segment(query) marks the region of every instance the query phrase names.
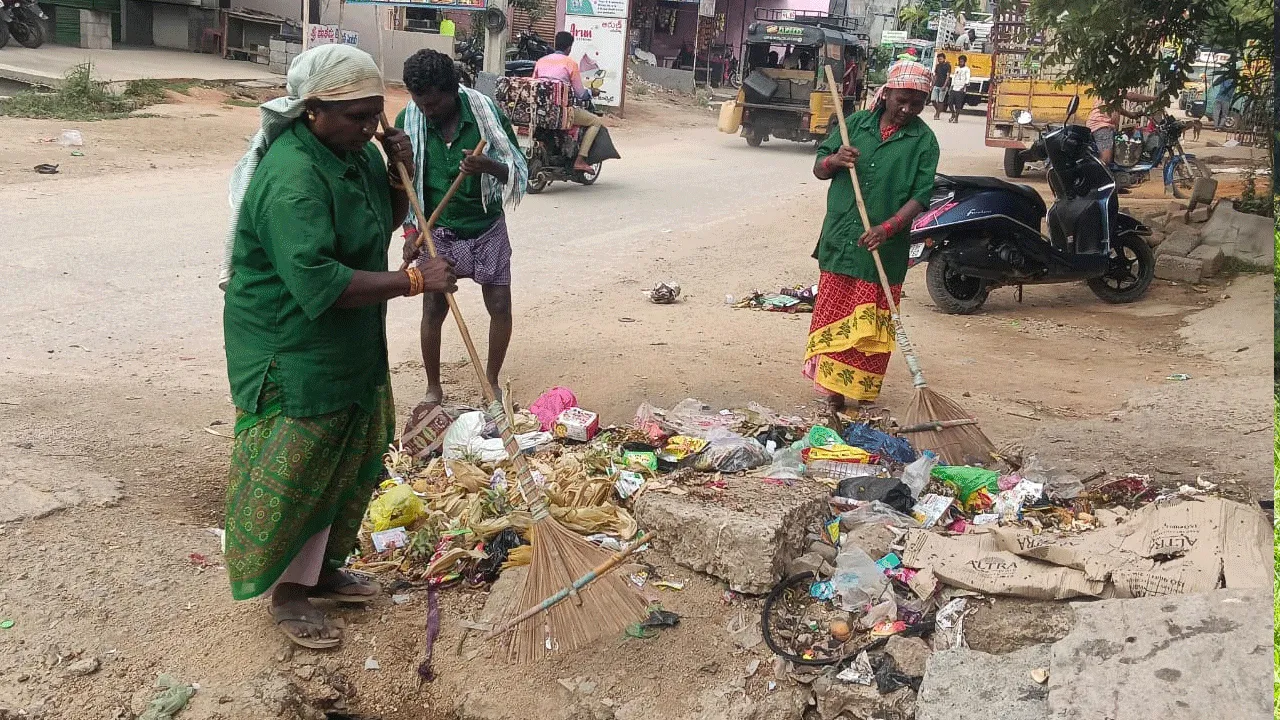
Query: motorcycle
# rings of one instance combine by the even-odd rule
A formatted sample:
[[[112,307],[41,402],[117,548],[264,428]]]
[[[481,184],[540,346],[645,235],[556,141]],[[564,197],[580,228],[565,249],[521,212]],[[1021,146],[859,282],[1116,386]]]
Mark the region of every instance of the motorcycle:
[[[1152,122],[1144,129],[1118,134],[1112,163],[1109,168],[1120,187],[1128,188],[1146,181],[1154,168],[1162,166],[1163,181],[1167,192],[1179,199],[1189,198],[1197,178],[1207,178],[1211,176],[1209,169],[1194,155],[1185,152],[1181,144],[1181,136],[1187,124],[1165,113],[1158,121]]]
[[[620,159],[606,127],[601,126],[586,161],[591,168],[588,172],[574,168],[585,127],[576,127],[566,130],[535,129],[532,138],[527,135],[519,135],[519,141],[527,157],[529,178],[527,190],[531,194],[540,194],[554,181],[573,182],[586,186],[592,185],[598,180],[604,160]],[[586,109],[594,114],[601,115],[588,99]]]
[[[992,289],[1010,285],[1022,285],[1085,281],[1096,296],[1108,303],[1133,303],[1145,294],[1154,276],[1155,257],[1146,239],[1152,231],[1128,214],[1119,212],[1116,181],[1095,153],[1089,129],[1069,124],[1079,105],[1078,96],[1069,102],[1066,125],[1042,132],[1028,153],[1033,160],[1045,161],[1054,202],[1048,209],[1036,189],[991,177],[936,176],[934,201],[912,225],[909,267],[927,261],[926,282],[932,300],[943,312],[968,315],[981,309]],[[1021,110],[1017,122],[1030,126],[1032,114]],[[1047,215],[1049,234],[1047,238],[1038,231]]]
[[[508,56],[504,65],[504,74],[509,77],[531,77],[537,60],[553,52],[554,48],[543,40],[535,32],[521,34],[518,38],[515,49],[508,52]],[[463,39],[455,42],[455,64],[458,68],[460,82],[469,87],[474,87],[475,78],[482,71],[484,57],[483,42],[476,39]]]
[[[39,48],[46,41],[46,32],[44,23],[49,17],[43,12],[35,0],[0,0],[0,47],[6,45],[10,36],[23,46],[29,48]]]

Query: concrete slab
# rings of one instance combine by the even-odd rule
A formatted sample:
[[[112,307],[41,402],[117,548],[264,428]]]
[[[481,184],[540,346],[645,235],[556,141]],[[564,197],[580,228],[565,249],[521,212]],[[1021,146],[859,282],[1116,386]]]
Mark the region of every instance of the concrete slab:
[[[765,594],[782,577],[788,564],[807,549],[809,527],[826,515],[829,489],[817,483],[802,481],[791,487],[772,486],[751,477],[725,477],[728,486],[722,494],[679,496],[655,492],[644,493],[635,505],[635,516],[641,527],[657,532],[656,547],[669,555],[680,565],[725,580],[733,590],[749,594]]]
[[[1273,221],[1269,218],[1237,212],[1229,201],[1221,201],[1209,221],[1203,226],[1201,237],[1203,243],[1223,247],[1231,246],[1234,251],[1226,255],[1265,265],[1273,263],[1275,258],[1274,229]]]
[[[1051,651],[1049,645],[1037,645],[1010,654],[995,655],[964,649],[939,652],[930,657],[917,701],[917,720],[1044,720],[1048,714],[1048,689],[1031,678],[1032,671],[1049,666]],[[1090,720],[1100,720],[1107,716],[1097,715]]]
[[[1272,678],[1272,595],[1269,588],[1243,590],[1223,590],[1210,593],[1072,604],[1078,620],[1073,632],[1053,646],[1048,699],[1051,720],[1202,720],[1206,718],[1229,718],[1233,720],[1267,720],[1273,717]]]
[[[1187,283],[1200,283],[1203,278],[1203,264],[1201,260],[1193,259],[1173,254],[1158,254],[1155,270],[1155,277],[1162,280]]]
[[[254,80],[272,80],[281,77],[270,72],[263,66],[245,62],[226,60],[210,55],[153,48],[86,49],[47,44],[38,49],[27,49],[12,43],[0,55],[0,78],[23,83],[48,87],[58,87],[67,73],[81,63],[92,62],[94,78],[104,81],[125,81],[141,79],[175,80],[182,79],[213,81]]]

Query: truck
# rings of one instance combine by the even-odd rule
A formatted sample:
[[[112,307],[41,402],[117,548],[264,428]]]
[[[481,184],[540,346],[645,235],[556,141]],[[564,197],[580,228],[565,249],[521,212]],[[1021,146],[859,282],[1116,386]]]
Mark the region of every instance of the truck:
[[[1024,151],[1030,148],[1040,131],[1051,125],[1061,125],[1066,119],[1067,106],[1072,97],[1080,97],[1077,117],[1083,119],[1092,111],[1095,101],[1088,84],[1062,82],[1065,69],[1042,66],[1033,52],[1043,47],[1045,41],[1042,34],[1035,33],[1025,21],[1030,3],[1023,0],[1018,7],[998,12],[992,29],[990,46],[993,50],[986,124],[985,145],[1004,149],[1004,169],[1007,177],[1020,178],[1025,168]],[[1026,125],[1017,124],[1015,116],[1023,110],[1031,112],[1032,124]]]

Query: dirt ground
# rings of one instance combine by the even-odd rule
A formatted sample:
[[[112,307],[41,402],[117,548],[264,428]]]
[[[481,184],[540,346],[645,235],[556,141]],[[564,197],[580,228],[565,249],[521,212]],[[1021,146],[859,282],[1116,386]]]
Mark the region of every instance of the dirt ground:
[[[386,596],[368,610],[336,609],[346,623],[345,645],[329,653],[290,650],[258,602],[233,603],[217,559],[228,448],[226,423],[232,419],[218,324],[221,300],[213,282],[226,220],[225,177],[256,125],[256,110],[224,103],[222,95],[195,91],[138,119],[76,125],[87,139],[81,158],[51,142],[68,123],[0,118],[0,208],[20,252],[0,272],[0,439],[0,488],[16,502],[0,510],[0,617],[16,623],[0,633],[0,707],[43,718],[120,718],[141,710],[159,672],[201,685],[182,719],[294,717],[341,697],[366,719],[551,717],[580,704],[586,717],[649,718],[715,717],[713,690],[735,684],[752,657],[766,668],[744,684],[749,697],[765,698],[768,651],[734,646],[724,627],[739,614],[758,615],[758,600],[723,601],[722,586],[650,552],[644,560],[689,586],[660,598],[684,620],[654,639],[608,641],[573,657],[518,670],[488,655],[470,662],[456,655],[459,618],[477,618],[485,592],[445,591],[434,684],[417,688],[426,595],[395,605]],[[651,96],[633,101],[629,118],[611,122],[625,160],[607,165],[599,185],[589,188],[555,186],[511,213],[517,256],[517,328],[507,372],[524,402],[551,385],[568,385],[607,422],[625,422],[644,399],[667,407],[689,395],[721,407],[757,401],[781,410],[805,411],[814,400],[797,367],[809,317],[731,309],[724,297],[817,280],[811,250],[820,225],[824,188],[809,175],[809,148],[775,141],[757,150],[715,131],[712,113]],[[906,319],[932,384],[974,411],[997,442],[1016,442],[1058,468],[1085,477],[1100,471],[1145,473],[1169,487],[1205,479],[1241,500],[1270,496],[1271,280],[1265,276],[1228,277],[1195,288],[1158,281],[1141,303],[1106,307],[1080,284],[997,291],[980,315],[960,319],[933,311],[918,270],[907,281]],[[999,600],[967,624],[974,648],[1002,653],[1066,633],[1066,608]],[[398,405],[404,413],[423,391],[413,304],[392,303],[388,327]],[[982,146],[980,117],[955,126],[935,125],[944,148],[943,171],[999,175],[1000,153]],[[444,349],[451,396],[475,394],[459,342],[451,338]],[[667,278],[683,285],[680,304],[649,305],[640,291]],[[896,360],[881,402],[904,409],[912,389]],[[483,341],[484,314],[474,287],[460,297],[474,334]],[[92,657],[102,668],[85,676],[69,672],[69,663]],[[28,169],[38,162],[61,163],[62,174],[38,177]],[[206,555],[215,567],[193,564],[191,553]],[[588,694],[574,678],[597,684]],[[382,669],[362,669],[371,656]]]

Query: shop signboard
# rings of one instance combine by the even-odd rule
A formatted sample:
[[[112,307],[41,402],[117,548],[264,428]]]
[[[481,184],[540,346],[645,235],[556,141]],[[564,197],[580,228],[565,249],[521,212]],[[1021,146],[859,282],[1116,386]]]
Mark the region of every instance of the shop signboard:
[[[622,18],[565,15],[564,28],[574,36],[574,42],[571,55],[578,63],[584,86],[598,92],[594,99],[595,104],[613,107],[621,106],[623,99],[623,88],[626,70],[626,19]]]

